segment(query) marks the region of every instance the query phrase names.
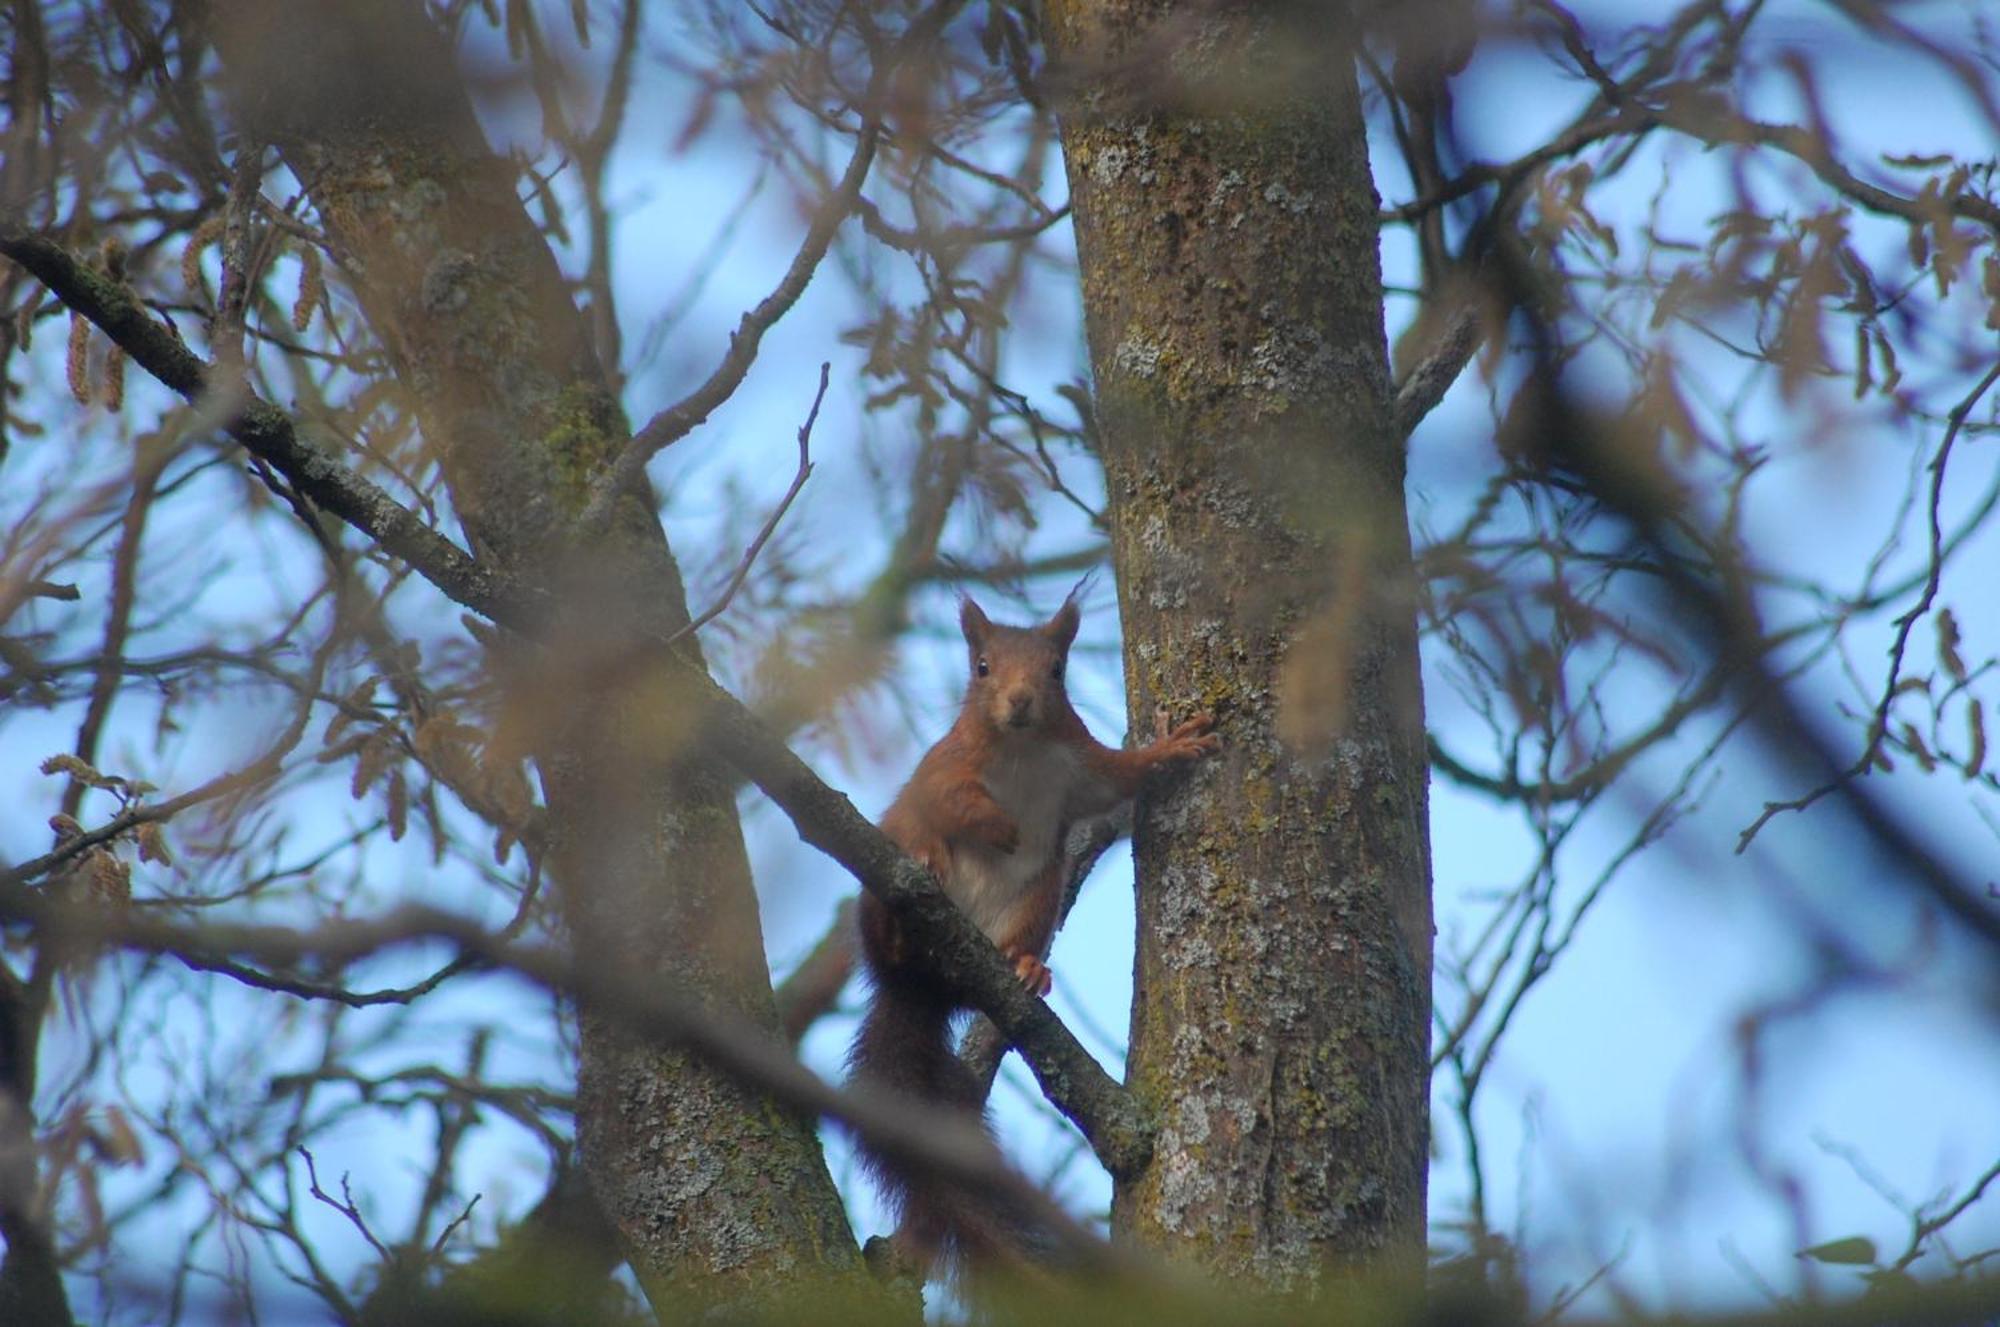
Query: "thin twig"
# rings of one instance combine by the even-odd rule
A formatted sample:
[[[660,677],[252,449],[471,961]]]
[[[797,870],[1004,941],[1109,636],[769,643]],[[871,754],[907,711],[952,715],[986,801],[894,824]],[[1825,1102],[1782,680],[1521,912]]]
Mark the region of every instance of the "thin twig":
[[[306,1163],[309,1179],[309,1192],[312,1197],[346,1217],[372,1248],[383,1258],[389,1257],[389,1250],[372,1231],[354,1203],[352,1197],[348,1174],[343,1172],[341,1183],[344,1197],[336,1200],[322,1188],[316,1170],[315,1160],[310,1150],[302,1145],[297,1150]]]
[[[818,388],[807,417],[797,434],[799,452],[798,467],[788,489],[740,560],[722,594],[712,606],[670,635],[665,643],[670,645],[697,631],[726,611],[746,581],[755,561],[800,492],[813,469],[809,454],[810,436],[829,385],[830,362],[823,362],[820,369]]]
[[[1797,799],[1767,802],[1755,820],[1740,833],[1735,852],[1743,854],[1766,823],[1784,811],[1802,811],[1861,775],[1874,763],[1888,728],[1889,713],[1900,693],[1901,669],[1914,625],[1927,614],[1941,585],[1944,562],[1944,541],[1941,513],[1945,472],[1955,443],[1974,407],[2000,379],[2000,361],[1995,362],[1966,396],[1949,413],[1947,426],[1936,455],[1929,464],[1931,475],[1928,516],[1928,562],[1924,585],[1915,604],[1897,619],[1897,633],[1890,649],[1890,666],[1861,752],[1850,765]]]
[[[433,1257],[441,1255],[449,1239],[456,1229],[467,1221],[483,1195],[475,1194],[460,1213],[440,1232],[432,1247],[431,1252]]]

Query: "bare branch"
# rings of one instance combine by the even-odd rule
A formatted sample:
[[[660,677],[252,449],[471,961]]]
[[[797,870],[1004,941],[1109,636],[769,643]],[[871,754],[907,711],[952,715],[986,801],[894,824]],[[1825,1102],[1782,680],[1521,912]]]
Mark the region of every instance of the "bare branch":
[[[660,450],[686,436],[735,393],[754,362],[764,334],[791,308],[808,285],[840,224],[852,210],[873,161],[881,131],[879,118],[864,123],[840,185],[820,206],[789,268],[771,293],[742,316],[722,360],[707,380],[681,401],[656,414],[628,442],[594,486],[592,496],[576,522],[582,538],[588,539],[607,525],[618,495],[638,479],[648,461]]]
[[[1457,311],[1435,342],[1409,371],[1396,389],[1393,404],[1393,424],[1397,437],[1406,440],[1422,420],[1443,398],[1483,341],[1483,330],[1478,309],[1468,306]]]
[[[788,489],[747,548],[721,594],[713,605],[670,636],[664,644],[670,645],[704,626],[726,610],[744,584],[757,557],[800,492],[813,469],[809,452],[811,432],[828,388],[830,363],[822,362],[818,388],[807,417],[797,434],[799,457],[797,469]]]

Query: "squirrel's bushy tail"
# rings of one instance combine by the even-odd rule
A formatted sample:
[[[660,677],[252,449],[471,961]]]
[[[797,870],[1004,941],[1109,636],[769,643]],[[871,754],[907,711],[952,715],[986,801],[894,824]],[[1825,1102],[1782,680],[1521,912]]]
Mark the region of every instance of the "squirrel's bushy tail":
[[[941,1107],[959,1110],[985,1123],[980,1085],[955,1053],[950,1036],[952,1018],[961,1006],[926,984],[877,973],[874,991],[849,1057],[853,1078]],[[1026,1254],[1020,1222],[988,1200],[869,1148],[864,1141],[860,1153],[899,1223],[897,1241],[901,1253],[926,1268],[941,1259],[956,1268],[961,1262],[993,1266],[1019,1263]]]

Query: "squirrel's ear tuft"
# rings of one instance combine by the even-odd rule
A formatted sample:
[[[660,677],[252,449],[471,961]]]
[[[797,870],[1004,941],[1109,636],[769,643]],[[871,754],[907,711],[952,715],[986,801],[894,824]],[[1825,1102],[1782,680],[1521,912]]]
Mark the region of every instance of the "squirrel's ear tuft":
[[[1066,599],[1056,613],[1041,629],[1062,648],[1067,649],[1076,636],[1080,622],[1080,609],[1076,599],[1073,595]]]
[[[968,643],[976,647],[982,644],[990,631],[991,623],[979,606],[968,596],[960,596],[960,623],[962,632]]]

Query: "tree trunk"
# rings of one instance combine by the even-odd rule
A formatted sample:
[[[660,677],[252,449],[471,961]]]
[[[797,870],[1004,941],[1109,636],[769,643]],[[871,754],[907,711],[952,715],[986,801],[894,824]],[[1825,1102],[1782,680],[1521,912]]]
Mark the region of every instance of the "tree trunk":
[[[369,323],[385,345],[475,553],[549,591],[558,617],[514,670],[553,829],[552,858],[572,939],[587,963],[618,963],[778,1030],[731,780],[689,743],[692,703],[680,703],[659,676],[627,666],[645,633],[669,633],[688,621],[683,586],[643,481],[624,494],[610,530],[587,549],[572,548],[570,530],[596,479],[630,433],[548,247],[517,200],[515,172],[486,145],[446,43],[409,0],[259,4],[222,4],[214,28],[252,134],[275,144],[311,193]],[[577,1125],[583,1168],[657,1310],[768,1301],[859,1270],[859,1256],[810,1121],[689,1057],[627,1036],[614,1019],[585,1011]],[[699,661],[692,636],[676,646]]]
[[[1215,712],[1226,751],[1183,784],[1144,803],[1137,818],[1138,956],[1128,1078],[1163,1122],[1152,1163],[1115,1187],[1114,1230],[1219,1274],[1300,1288],[1329,1267],[1420,1266],[1425,1242],[1431,927],[1425,756],[1401,447],[1391,428],[1376,219],[1350,34],[1329,4],[1217,5],[1150,0],[1047,0],[1044,10],[1071,188],[1121,606],[1131,722],[1150,729],[1154,710]]]

